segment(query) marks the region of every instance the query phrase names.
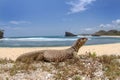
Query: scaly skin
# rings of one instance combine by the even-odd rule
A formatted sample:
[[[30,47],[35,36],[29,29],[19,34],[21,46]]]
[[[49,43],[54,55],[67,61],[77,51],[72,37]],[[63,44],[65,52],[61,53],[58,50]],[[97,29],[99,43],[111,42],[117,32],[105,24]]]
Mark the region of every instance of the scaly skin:
[[[67,59],[74,58],[72,57],[76,56],[81,46],[82,47],[84,45],[87,40],[87,38],[81,38],[77,40],[70,48],[62,50],[43,50],[31,52],[20,55],[16,60],[17,61],[22,62],[26,62],[41,61],[42,60],[52,62],[59,62],[63,61]]]

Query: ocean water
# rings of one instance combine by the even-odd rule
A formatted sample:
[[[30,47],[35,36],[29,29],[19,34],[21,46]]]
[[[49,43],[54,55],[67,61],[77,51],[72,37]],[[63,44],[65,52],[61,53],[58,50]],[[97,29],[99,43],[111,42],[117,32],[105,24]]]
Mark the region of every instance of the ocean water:
[[[80,36],[72,37],[56,36],[38,36],[34,37],[36,36],[32,36],[30,37],[11,37],[0,39],[0,47],[50,47],[55,46],[53,47],[58,46],[68,46],[72,45],[74,41],[75,41],[79,38],[86,37],[88,38],[88,40],[85,45],[94,45],[101,44],[116,43],[120,43],[120,38],[111,37],[107,37],[93,36]]]

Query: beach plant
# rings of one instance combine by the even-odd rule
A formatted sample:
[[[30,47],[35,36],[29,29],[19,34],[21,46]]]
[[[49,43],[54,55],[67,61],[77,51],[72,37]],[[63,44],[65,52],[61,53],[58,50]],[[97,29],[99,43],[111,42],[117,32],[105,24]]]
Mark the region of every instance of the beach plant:
[[[14,62],[12,59],[4,58],[5,59],[0,58],[0,64],[12,63]]]
[[[93,58],[97,57],[97,56],[96,52],[91,52],[93,53],[89,52],[89,56]]]
[[[120,63],[116,61],[116,59],[120,59],[120,56],[112,55],[108,56],[106,55],[102,55],[104,56],[100,56],[98,57],[100,62],[102,63],[103,67],[103,71],[105,71],[105,75],[111,80],[115,80],[116,78],[120,76]]]
[[[74,75],[72,79],[75,80],[82,80],[81,76],[79,75],[75,75],[75,77]]]
[[[11,71],[9,71],[11,76],[15,75],[17,72],[17,66],[16,65],[12,65],[14,66],[9,70]]]
[[[103,56],[98,56],[98,57],[100,61],[101,62],[106,64],[110,64],[112,60],[113,61],[115,59],[119,59],[119,56],[115,55],[101,55]]]
[[[30,70],[34,70],[32,71],[36,70],[36,67],[31,65],[32,64],[20,63],[14,63],[13,67],[9,70],[10,75],[12,76],[16,74],[16,73],[20,71],[21,72],[29,72]]]
[[[7,78],[6,76],[6,80],[9,80],[8,76]]]

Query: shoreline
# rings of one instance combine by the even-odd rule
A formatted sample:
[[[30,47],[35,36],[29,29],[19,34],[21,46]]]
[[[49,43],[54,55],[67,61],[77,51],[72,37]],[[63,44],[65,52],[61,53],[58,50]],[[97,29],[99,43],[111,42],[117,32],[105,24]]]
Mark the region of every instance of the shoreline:
[[[35,47],[33,46],[31,47],[32,46],[28,47],[25,46],[21,47],[17,46],[19,47],[1,47],[0,45],[0,48],[53,48],[57,47],[55,48],[66,47],[71,47],[69,46],[41,46]],[[120,42],[114,42],[112,43],[108,43],[96,44],[86,44],[83,46],[91,46],[95,45],[95,46],[99,45],[103,45],[114,44],[120,44]]]
[[[111,37],[116,38],[120,38],[120,36],[108,35],[102,35],[99,37]]]
[[[91,45],[86,45],[80,48],[79,53],[78,51],[79,56],[81,54],[85,54],[87,52],[96,53],[98,56],[103,55],[120,55],[120,43],[114,43],[110,44],[105,44]],[[62,46],[60,47],[0,47],[0,58],[9,58],[13,60],[14,60],[20,55],[24,53],[25,53],[38,50],[53,49],[55,49],[60,50],[69,48],[71,46]]]

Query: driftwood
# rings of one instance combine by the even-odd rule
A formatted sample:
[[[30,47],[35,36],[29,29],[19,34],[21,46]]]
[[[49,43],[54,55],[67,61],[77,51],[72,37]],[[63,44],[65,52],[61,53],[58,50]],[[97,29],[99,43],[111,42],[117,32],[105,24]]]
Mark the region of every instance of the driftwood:
[[[19,56],[16,60],[16,61],[25,62],[42,61],[41,60],[52,62],[60,62],[65,60],[68,59],[72,58],[77,55],[77,53],[80,47],[82,47],[87,40],[87,38],[81,38],[77,40],[70,48],[62,50],[43,50],[31,52],[26,53]]]

